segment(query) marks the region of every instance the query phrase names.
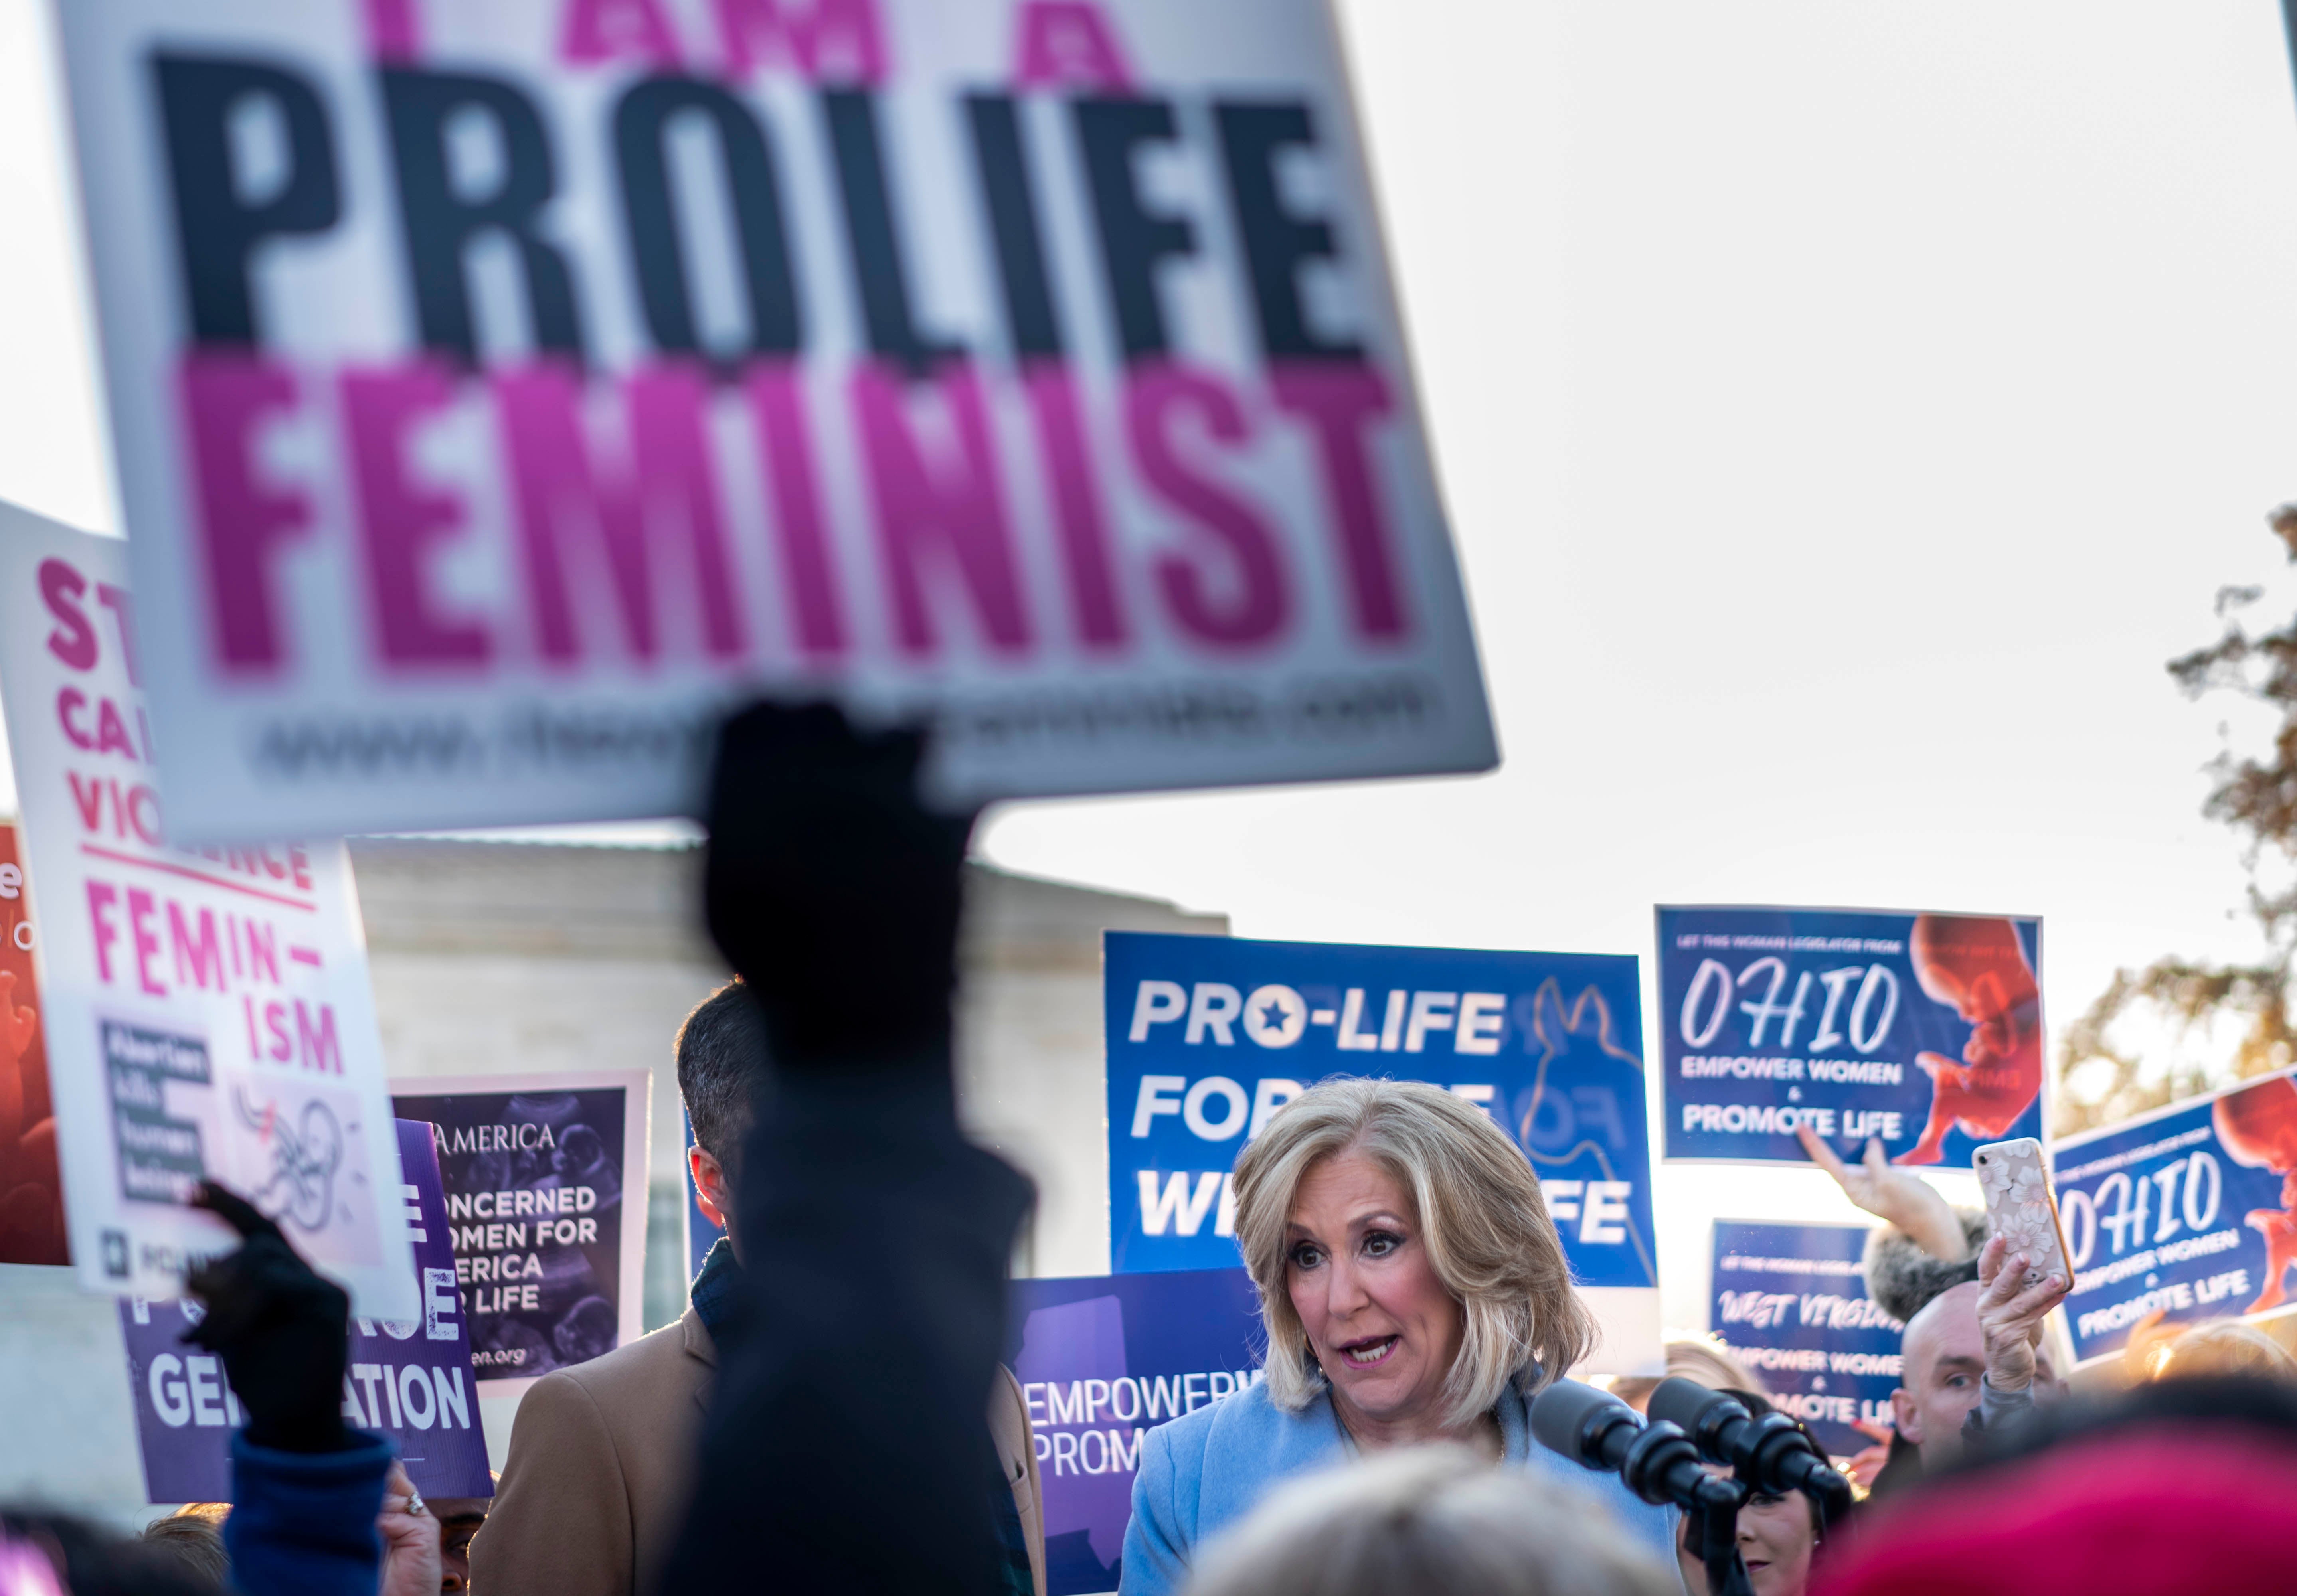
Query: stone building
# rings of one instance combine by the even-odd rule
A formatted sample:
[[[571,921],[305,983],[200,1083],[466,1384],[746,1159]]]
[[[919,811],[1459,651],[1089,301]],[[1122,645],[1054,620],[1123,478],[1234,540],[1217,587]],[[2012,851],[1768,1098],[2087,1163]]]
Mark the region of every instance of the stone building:
[[[384,1049],[395,1084],[444,1074],[533,1073],[645,1065],[654,1073],[645,1322],[656,1327],[682,1311],[686,1279],[679,1246],[683,1153],[671,1043],[682,1017],[727,976],[698,926],[699,850],[379,837],[351,843]],[[1036,1181],[1041,1201],[1016,1251],[1017,1273],[1099,1274],[1109,1268],[1099,934],[1105,929],[1224,934],[1226,917],[972,866],[962,947],[959,1056],[961,1106],[970,1127]],[[64,1271],[0,1267],[0,1411],[50,1439],[39,1449],[1,1449],[0,1501],[35,1494],[128,1525],[146,1519],[121,1342],[110,1301],[79,1294]],[[513,1409],[509,1402],[482,1403],[491,1454],[498,1468]]]

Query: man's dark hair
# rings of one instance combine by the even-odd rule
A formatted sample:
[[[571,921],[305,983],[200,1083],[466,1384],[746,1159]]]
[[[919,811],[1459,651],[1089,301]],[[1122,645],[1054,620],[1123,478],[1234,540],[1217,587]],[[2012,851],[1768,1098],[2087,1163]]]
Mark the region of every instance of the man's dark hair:
[[[738,1156],[740,1140],[751,1122],[755,1099],[771,1077],[772,1065],[762,1016],[751,991],[738,977],[704,1000],[684,1020],[675,1042],[679,1089],[698,1146],[726,1164]]]

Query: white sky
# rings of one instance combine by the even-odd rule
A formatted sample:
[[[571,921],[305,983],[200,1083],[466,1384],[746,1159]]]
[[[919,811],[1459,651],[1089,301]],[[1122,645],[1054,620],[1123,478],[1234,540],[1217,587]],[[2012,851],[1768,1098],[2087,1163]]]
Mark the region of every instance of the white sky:
[[[2235,843],[2198,815],[2222,710],[2182,700],[2161,663],[2212,636],[2215,588],[2276,570],[2262,518],[2297,482],[2297,119],[2275,0],[1343,0],[1423,388],[1508,757],[1499,774],[1472,780],[1012,806],[992,818],[980,846],[998,864],[1226,910],[1245,935],[1650,953],[1655,901],[1760,901],[1993,909],[2045,916],[2046,1001],[2062,1023],[2122,964],[2242,950]],[[111,527],[112,505],[36,0],[0,2],[0,496],[83,526]],[[1694,1319],[1710,1199],[1692,1201],[1684,1171],[1661,1182],[1670,1319]],[[1742,1216],[1819,1213],[1816,1175],[1701,1174],[1700,1189]]]

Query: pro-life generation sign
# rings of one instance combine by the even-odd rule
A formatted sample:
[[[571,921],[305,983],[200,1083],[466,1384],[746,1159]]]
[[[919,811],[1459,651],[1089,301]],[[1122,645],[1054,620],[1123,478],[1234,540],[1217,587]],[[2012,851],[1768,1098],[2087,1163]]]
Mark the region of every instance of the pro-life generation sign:
[[[1233,1161],[1272,1115],[1313,1083],[1337,1074],[1425,1081],[1455,1093],[1494,1118],[1530,1158],[1583,1293],[1604,1326],[1604,1341],[1590,1370],[1635,1374],[1659,1362],[1659,1313],[1636,963],[1633,957],[1475,951],[1264,942],[1107,932],[1103,940],[1112,1253],[1117,1273],[1235,1266]]]
[[[838,691],[864,710],[931,718],[943,788],[966,798],[1486,769],[1496,757],[1456,566],[1425,444],[1338,41],[1322,0],[58,0],[114,429],[176,824],[197,840],[688,811],[719,710],[759,690]]]

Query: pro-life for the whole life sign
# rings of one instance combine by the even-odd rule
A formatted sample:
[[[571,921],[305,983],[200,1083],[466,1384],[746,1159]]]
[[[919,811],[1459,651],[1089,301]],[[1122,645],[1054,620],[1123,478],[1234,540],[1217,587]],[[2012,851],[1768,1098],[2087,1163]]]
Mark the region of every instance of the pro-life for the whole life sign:
[[[136,652],[125,546],[0,505],[0,681],[22,816],[27,889],[37,914],[41,1013],[72,1260],[89,1290],[173,1299],[188,1263],[237,1244],[226,1224],[184,1203],[201,1178],[220,1180],[271,1215],[306,1258],[346,1286],[360,1315],[402,1321],[419,1315],[389,1100],[350,865],[341,843],[173,848],[144,692],[153,670]]]
[[[1603,1339],[1588,1371],[1623,1374],[1655,1371],[1661,1352],[1636,962],[1632,957],[1412,949],[1107,932],[1103,942],[1112,1255],[1118,1273],[1235,1265],[1232,1167],[1246,1144],[1298,1092],[1331,1074],[1382,1075],[1430,1082],[1456,1094],[1494,1118],[1532,1163],[1581,1292],[1602,1325]]]
[[[397,1196],[411,1221],[421,1316],[399,1322],[353,1319],[342,1413],[354,1427],[388,1435],[418,1492],[432,1497],[489,1497],[493,1493],[473,1377],[468,1327],[456,1298],[456,1266],[430,1125],[401,1120],[396,1127],[405,1179]],[[182,1338],[201,1315],[197,1301],[152,1303],[138,1299],[119,1304],[148,1498],[152,1502],[231,1500],[228,1437],[245,1419],[217,1356]]]
[[[967,798],[1486,769],[1496,757],[1459,578],[1420,423],[1334,20],[1321,0],[58,0],[121,483],[176,822],[194,838],[642,816],[691,810],[716,711],[758,689],[817,694],[935,722],[941,790]]]
[[[1796,1134],[1805,1127],[1854,1161],[1870,1139],[1880,1139],[1895,1164],[1967,1166],[1976,1145],[2041,1133],[2045,1069],[2039,919],[2000,916],[1791,908],[1660,907],[1657,911],[1664,1156],[1672,1160],[1810,1163]]]

